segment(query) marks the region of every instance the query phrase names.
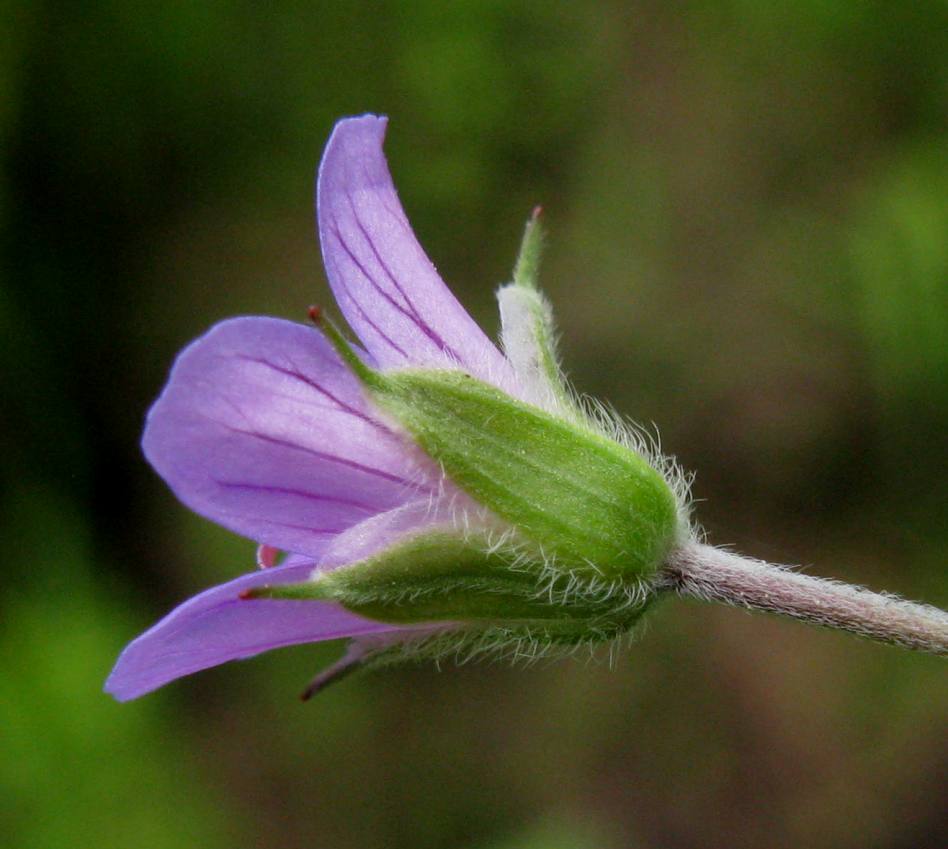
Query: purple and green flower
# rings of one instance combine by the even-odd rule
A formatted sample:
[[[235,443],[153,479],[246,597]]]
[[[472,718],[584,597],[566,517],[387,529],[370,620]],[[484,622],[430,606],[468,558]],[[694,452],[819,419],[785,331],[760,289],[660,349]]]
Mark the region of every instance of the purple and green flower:
[[[260,544],[259,569],[193,597],[131,643],[121,655],[105,686],[119,700],[133,699],[183,675],[285,645],[345,638],[349,651],[310,685],[308,694],[353,668],[411,658],[472,657],[488,654],[527,659],[593,647],[630,633],[651,603],[669,590],[769,610],[838,627],[934,651],[946,644],[944,613],[917,639],[859,624],[847,607],[834,617],[824,586],[789,592],[794,580],[819,581],[712,549],[700,543],[690,521],[686,477],[641,433],[571,392],[559,370],[550,308],[535,284],[541,237],[537,215],[528,223],[512,283],[500,288],[501,349],[488,339],[446,287],[412,232],[395,191],[382,150],[386,119],[367,116],[340,121],[327,145],[317,180],[318,229],[326,272],[341,312],[362,345],[351,344],[330,320],[315,312],[315,327],[262,316],[224,320],[180,353],[162,394],[149,413],[142,444],[147,458],[183,503],[198,513]],[[854,589],[862,606],[877,596]]]

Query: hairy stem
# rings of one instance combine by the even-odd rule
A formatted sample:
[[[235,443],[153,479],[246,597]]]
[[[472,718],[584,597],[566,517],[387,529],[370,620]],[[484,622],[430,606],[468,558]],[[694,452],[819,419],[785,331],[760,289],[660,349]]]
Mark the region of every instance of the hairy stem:
[[[804,575],[786,568],[740,556],[724,550],[697,543],[689,543],[672,552],[663,570],[665,583],[681,595],[789,616],[812,624],[835,628],[887,643],[943,655],[948,653],[948,613],[937,608],[833,581]]]

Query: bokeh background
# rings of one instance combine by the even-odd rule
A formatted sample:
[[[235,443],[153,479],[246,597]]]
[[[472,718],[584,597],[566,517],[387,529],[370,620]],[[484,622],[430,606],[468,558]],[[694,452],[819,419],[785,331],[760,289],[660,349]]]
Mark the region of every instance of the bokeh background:
[[[146,465],[137,447],[144,414],[178,349],[214,322],[239,313],[301,317],[310,302],[330,303],[314,234],[311,185],[322,147],[337,117],[371,110],[391,115],[387,152],[408,214],[442,273],[487,331],[498,328],[492,290],[508,278],[526,214],[543,202],[551,238],[542,278],[559,316],[566,365],[576,384],[639,421],[657,423],[665,447],[697,474],[698,514],[713,540],[752,554],[948,606],[948,439],[948,9],[944,2],[546,2],[132,3],[2,2],[0,18],[2,537],[5,547],[0,647],[0,843],[10,847],[352,847],[518,849],[809,847],[915,849],[948,845],[946,683],[944,662],[736,610],[672,601],[657,609],[645,637],[612,668],[573,662],[537,667],[408,668],[352,678],[301,706],[297,691],[340,646],[302,646],[204,673],[125,706],[102,694],[101,684],[123,644],[192,592],[249,569],[255,547],[187,513]]]

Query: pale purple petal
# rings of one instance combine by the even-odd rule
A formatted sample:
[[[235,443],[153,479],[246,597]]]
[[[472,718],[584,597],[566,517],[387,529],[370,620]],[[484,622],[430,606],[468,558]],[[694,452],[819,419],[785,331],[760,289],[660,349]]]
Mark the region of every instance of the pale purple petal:
[[[394,543],[422,533],[429,533],[440,530],[450,534],[460,533],[456,517],[462,513],[466,515],[465,528],[470,531],[480,527],[485,512],[448,482],[445,482],[445,493],[436,499],[420,499],[366,520],[342,533],[329,544],[319,561],[319,570],[329,570],[365,559]]]
[[[401,505],[427,491],[428,460],[383,424],[366,402],[360,385],[317,329],[277,319],[248,317],[222,322],[184,350],[175,363],[166,388],[149,413],[142,446],[149,460],[185,504],[200,514],[254,540],[318,558],[331,538],[365,518]]]
[[[369,115],[340,121],[333,131],[320,166],[317,185],[317,210],[320,241],[328,278],[344,316],[382,368],[421,364],[434,367],[460,367],[477,377],[506,386],[513,381],[506,361],[449,291],[414,236],[395,191],[382,149],[387,119]]]
[[[135,640],[123,650],[104,688],[120,701],[136,698],[180,677],[232,660],[245,658],[283,646],[348,637],[389,634],[406,629],[364,619],[331,602],[240,598],[241,592],[257,586],[307,581],[312,572],[313,562],[297,557],[284,565],[251,573],[201,593],[180,606]]]

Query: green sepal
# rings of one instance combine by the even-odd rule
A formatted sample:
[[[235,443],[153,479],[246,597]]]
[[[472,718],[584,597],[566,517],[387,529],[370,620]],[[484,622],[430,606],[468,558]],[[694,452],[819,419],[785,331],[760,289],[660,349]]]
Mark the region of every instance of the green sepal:
[[[467,627],[501,627],[515,630],[541,632],[554,641],[574,642],[600,638],[602,634],[620,633],[632,626],[652,599],[649,593],[631,596],[618,586],[597,592],[566,574],[558,576],[544,573],[537,564],[523,564],[512,550],[493,548],[481,534],[464,536],[440,530],[408,537],[359,562],[317,574],[307,583],[256,588],[247,597],[292,600],[331,600],[366,618],[396,624],[448,622]]]
[[[539,268],[545,240],[545,234],[540,221],[541,207],[536,207],[526,225],[513,274],[513,284],[519,286],[536,290],[538,286]]]
[[[555,408],[573,421],[582,421],[583,414],[569,388],[559,365],[556,350],[556,337],[551,308],[542,293],[535,288],[514,284],[499,288],[497,295],[502,324],[501,341],[506,356],[522,384],[530,389],[531,401],[545,408]]]
[[[537,557],[588,577],[625,580],[644,579],[655,573],[675,541],[677,530],[677,504],[673,492],[659,473],[639,454],[585,427],[535,408],[461,372],[408,370],[378,374],[382,384],[368,388],[370,395],[408,430],[421,447],[442,466],[450,479],[480,503],[501,517],[536,546]]]
[[[381,409],[389,413],[442,468],[451,481],[510,525],[520,540],[532,545],[532,560],[587,580],[616,580],[630,584],[653,577],[675,543],[679,530],[678,499],[668,483],[641,455],[592,429],[582,416],[551,414],[537,405],[525,403],[461,371],[416,369],[377,371],[364,364],[333,323],[316,314],[317,323]],[[514,284],[508,288],[539,296],[535,289]]]
[[[316,580],[297,583],[263,585],[247,590],[239,595],[242,600],[257,599],[292,600],[296,601],[333,600],[321,582]]]
[[[555,407],[563,414],[575,420],[582,420],[582,413],[569,389],[560,367],[556,351],[556,332],[551,307],[538,286],[539,265],[545,239],[538,206],[527,223],[513,274],[513,282],[498,289],[497,296],[501,319],[501,342],[507,359],[530,396],[529,401],[547,409]]]

